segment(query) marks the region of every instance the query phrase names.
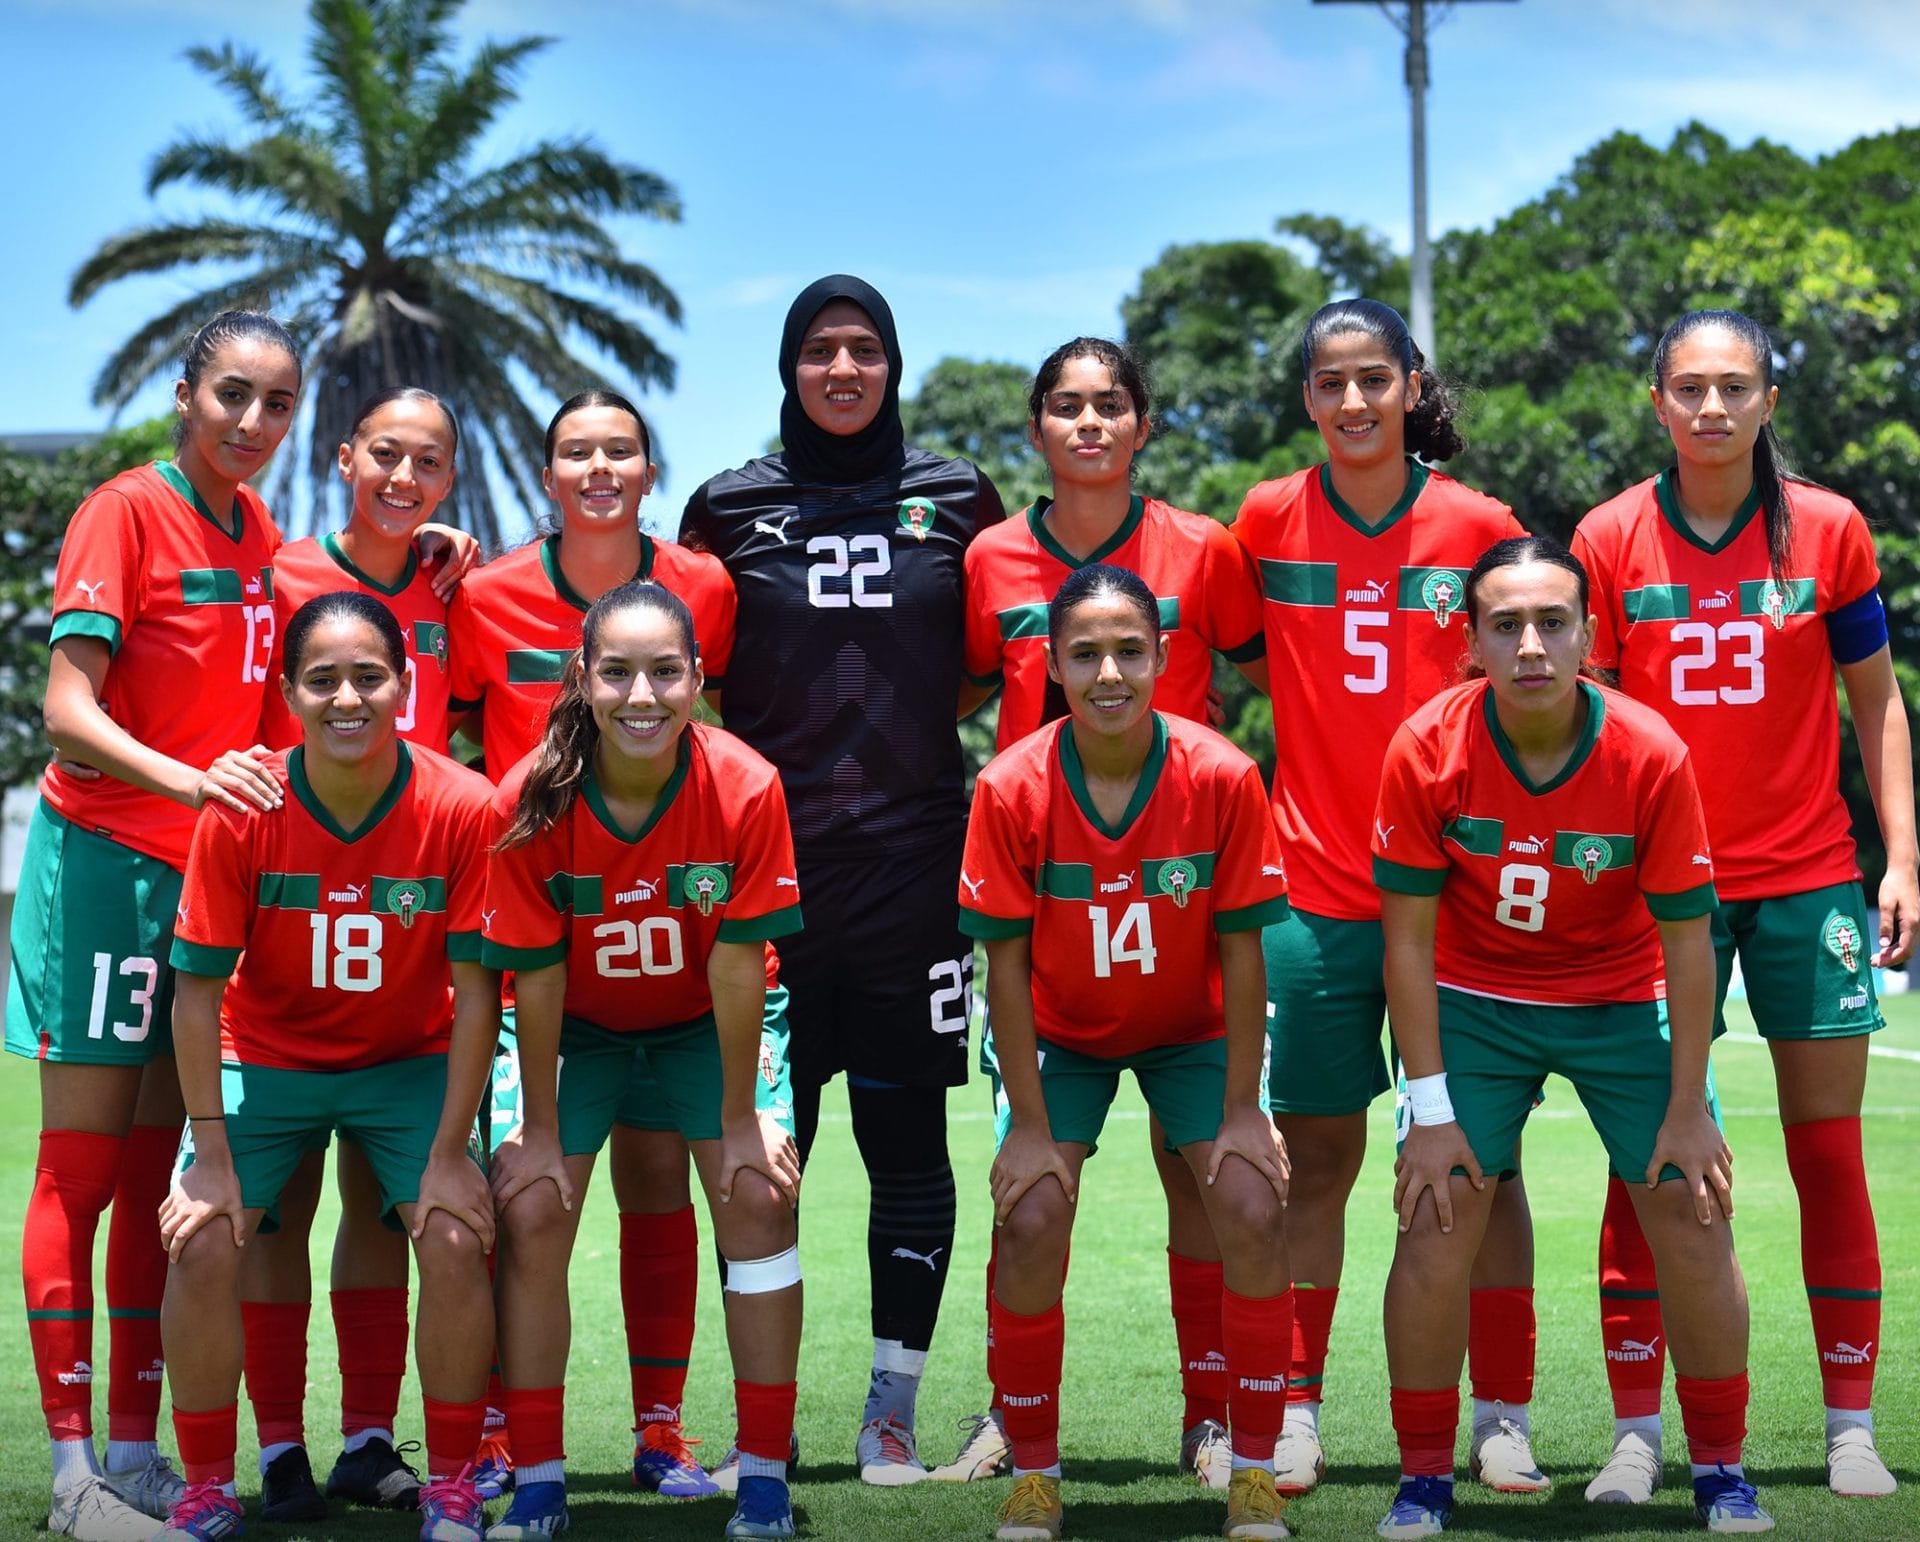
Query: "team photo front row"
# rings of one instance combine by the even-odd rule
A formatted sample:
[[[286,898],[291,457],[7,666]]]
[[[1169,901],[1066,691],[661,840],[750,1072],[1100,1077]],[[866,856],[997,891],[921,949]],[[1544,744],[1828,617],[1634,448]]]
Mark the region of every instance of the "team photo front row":
[[[623,396],[595,388],[562,403],[545,435],[549,532],[491,561],[433,516],[454,481],[460,431],[443,400],[407,386],[368,399],[338,455],[352,513],[341,531],[285,545],[250,482],[289,431],[301,384],[298,347],[270,316],[228,311],[195,335],[175,395],[178,454],[104,483],[73,517],[56,576],[43,777],[14,910],[6,1047],[39,1062],[43,1128],[22,1245],[28,1323],[54,1460],[51,1532],[106,1541],[213,1542],[243,1534],[235,1472],[242,1382],[258,1426],[261,1519],[319,1521],[331,1499],[420,1512],[422,1542],[552,1537],[569,1527],[565,1426],[570,1260],[602,1150],[616,1203],[637,1486],[677,1498],[733,1493],[726,1537],[789,1538],[803,1295],[798,1204],[825,1083],[841,1074],[868,1182],[873,1364],[854,1449],[873,1486],[1008,1477],[996,1538],[1062,1535],[1063,1297],[1082,1173],[1131,1068],[1166,1204],[1168,1279],[1181,1371],[1181,1468],[1224,1497],[1224,1536],[1286,1538],[1286,1506],[1326,1477],[1320,1397],[1370,1106],[1397,1081],[1396,1245],[1385,1287],[1385,1349],[1401,1475],[1378,1535],[1438,1536],[1453,1519],[1463,1369],[1470,1379],[1469,1474],[1506,1493],[1550,1487],[1532,1453],[1533,1263],[1521,1136],[1552,1072],[1570,1081],[1607,1154],[1599,1294],[1615,1432],[1589,1501],[1642,1504],[1664,1478],[1660,1399],[1670,1352],[1698,1521],[1715,1533],[1773,1529],[1746,1470],[1748,1314],[1710,1054],[1736,961],[1778,1079],[1837,1496],[1895,1492],[1872,1435],[1882,1272],[1859,1135],[1876,968],[1905,963],[1920,923],[1910,748],[1869,531],[1852,503],[1784,470],[1767,334],[1737,312],[1690,311],[1659,339],[1650,394],[1675,464],[1585,516],[1569,549],[1433,467],[1462,449],[1454,396],[1383,303],[1335,301],[1308,323],[1299,362],[1325,462],[1253,489],[1230,526],[1136,492],[1132,462],[1151,434],[1150,384],[1128,349],[1078,337],[1035,373],[1027,429],[1052,491],[1010,517],[978,468],[905,444],[893,315],[871,285],[836,274],[796,298],[781,341],[781,449],[699,487],[672,542],[640,528],[654,473],[647,423]],[[973,1047],[996,1114],[987,1286],[989,1403],[946,1466],[921,1462],[914,1413],[956,1236],[945,1095],[974,1074]],[[322,1487],[305,1450],[310,1233],[334,1136],[341,1205],[328,1299],[340,1344],[344,1449]],[[700,1268],[694,1182],[714,1226],[735,1389],[733,1447],[708,1471],[680,1425]],[[1840,782],[1839,675],[1889,857],[1871,928]],[[1273,778],[1209,722],[1216,653],[1272,699]],[[107,1214],[108,1442],[92,1437],[93,1260]],[[422,1404],[424,1478],[395,1448],[410,1317]],[[997,752],[968,788],[956,723],[998,693]],[[163,1364],[181,1472],[157,1446]]]

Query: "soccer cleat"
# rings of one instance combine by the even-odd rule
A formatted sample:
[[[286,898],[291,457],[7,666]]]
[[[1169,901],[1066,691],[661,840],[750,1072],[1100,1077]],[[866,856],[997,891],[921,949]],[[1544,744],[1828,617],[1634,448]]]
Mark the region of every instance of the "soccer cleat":
[[[917,1454],[914,1431],[889,1415],[868,1422],[860,1430],[855,1447],[860,1479],[871,1486],[903,1486],[920,1482],[929,1475]]]
[[[739,1481],[737,1507],[723,1534],[726,1538],[775,1539],[795,1537],[795,1525],[788,1485],[784,1480],[764,1475],[748,1475]]]
[[[985,1414],[964,1416],[957,1422],[963,1438],[953,1462],[929,1470],[928,1477],[936,1481],[965,1482],[1010,1474],[1012,1467],[1011,1448],[996,1413],[991,1409]]]
[[[105,1481],[123,1500],[149,1517],[164,1520],[169,1516],[173,1505],[183,1496],[186,1485],[166,1457],[156,1452],[145,1464],[136,1468],[105,1472]]]
[[[484,1433],[474,1457],[474,1481],[476,1489],[483,1501],[496,1500],[514,1488],[514,1472],[507,1432],[503,1426]]]
[[[1403,1478],[1390,1511],[1375,1528],[1378,1536],[1391,1539],[1413,1539],[1441,1535],[1449,1521],[1453,1505],[1453,1482],[1449,1479],[1425,1476]]]
[[[54,1492],[46,1526],[49,1533],[93,1542],[152,1542],[156,1520],[129,1504],[98,1475],[89,1474]]]
[[[408,1510],[418,1507],[421,1484],[420,1475],[403,1460],[397,1448],[377,1436],[353,1451],[343,1451],[332,1469],[325,1487],[326,1496],[369,1507]],[[409,1443],[408,1450],[418,1448]]]
[[[486,1526],[481,1499],[473,1480],[475,1469],[471,1464],[455,1477],[427,1482],[420,1490],[419,1506],[422,1516],[419,1542],[483,1542]]]
[[[1252,1539],[1283,1539],[1292,1536],[1281,1517],[1287,1501],[1276,1493],[1272,1474],[1263,1467],[1247,1467],[1231,1473],[1229,1486],[1227,1515],[1222,1534],[1229,1538]]]
[[[261,1475],[260,1514],[263,1520],[274,1522],[312,1521],[325,1518],[327,1511],[326,1501],[315,1484],[307,1451],[302,1446],[292,1446],[271,1461]]]
[[[1754,1487],[1722,1466],[1713,1472],[1693,1480],[1695,1518],[1705,1524],[1707,1531],[1718,1534],[1771,1532],[1775,1525],[1774,1518],[1759,1505]]]
[[[486,1542],[513,1542],[555,1536],[569,1528],[570,1518],[566,1504],[566,1491],[564,1482],[522,1482],[516,1486],[510,1507],[505,1515],[485,1531]]]
[[[639,1432],[632,1460],[633,1481],[637,1487],[672,1498],[700,1498],[719,1493],[719,1489],[691,1453],[690,1447],[700,1442],[687,1440],[678,1419],[646,1423]]]
[[[733,1494],[738,1488],[740,1454],[737,1446],[730,1446],[721,1464],[710,1472],[709,1477],[719,1491]],[[793,1477],[800,1463],[800,1448],[797,1432],[790,1436],[789,1454],[787,1464],[789,1480]]]
[[[1662,1482],[1663,1467],[1659,1448],[1638,1430],[1627,1430],[1619,1436],[1607,1461],[1584,1491],[1589,1502],[1635,1504],[1646,1503]]]
[[[1194,1476],[1204,1488],[1217,1491],[1228,1491],[1232,1474],[1232,1451],[1228,1430],[1217,1421],[1207,1418],[1185,1431],[1182,1438],[1178,1461],[1180,1471]]]
[[[1049,1542],[1060,1537],[1063,1523],[1063,1509],[1060,1497],[1060,1479],[1043,1473],[1031,1472],[1018,1477],[1001,1509],[995,1542]]]
[[[1871,1430],[1857,1423],[1847,1422],[1839,1425],[1829,1438],[1827,1452],[1829,1487],[1832,1492],[1843,1497],[1886,1497],[1896,1492],[1898,1484],[1877,1451]]]
[[[1528,1433],[1513,1418],[1502,1416],[1475,1429],[1470,1444],[1469,1472],[1474,1479],[1498,1493],[1535,1493],[1551,1488],[1551,1480],[1539,1468],[1532,1452]]]
[[[1289,1423],[1284,1426],[1275,1446],[1275,1491],[1284,1497],[1295,1497],[1309,1492],[1319,1484],[1326,1474],[1326,1461],[1322,1445],[1314,1426],[1302,1423]]]
[[[152,1535],[151,1542],[221,1542],[243,1535],[243,1509],[238,1499],[225,1493],[218,1482],[188,1484],[163,1529]]]

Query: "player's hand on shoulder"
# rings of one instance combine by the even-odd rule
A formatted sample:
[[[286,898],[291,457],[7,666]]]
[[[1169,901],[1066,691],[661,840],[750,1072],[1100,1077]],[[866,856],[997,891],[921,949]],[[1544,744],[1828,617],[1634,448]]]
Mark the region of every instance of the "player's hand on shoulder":
[[[573,1183],[567,1171],[557,1131],[531,1129],[524,1123],[500,1142],[493,1155],[489,1175],[496,1211],[503,1212],[516,1197],[543,1180],[552,1180],[566,1210],[572,1210],[575,1197]]]
[[[189,802],[196,810],[213,800],[242,813],[251,808],[269,810],[279,807],[284,800],[280,785],[264,765],[273,752],[257,744],[248,749],[224,751],[201,775]]]
[[[1411,1126],[1395,1163],[1396,1181],[1393,1196],[1401,1233],[1410,1230],[1423,1192],[1432,1190],[1441,1232],[1452,1232],[1451,1176],[1455,1168],[1463,1169],[1476,1189],[1485,1189],[1485,1176],[1457,1120],[1442,1124]]]
[[[415,1204],[411,1236],[417,1240],[424,1234],[431,1211],[441,1209],[476,1233],[485,1252],[492,1252],[495,1238],[495,1205],[486,1175],[465,1152],[452,1153],[432,1152],[423,1172]]]
[[[1287,1203],[1290,1174],[1290,1160],[1283,1137],[1269,1115],[1257,1107],[1242,1105],[1227,1109],[1213,1142],[1208,1164],[1207,1183],[1212,1184],[1227,1156],[1237,1156],[1252,1165],[1271,1186],[1283,1207]]]
[[[421,562],[431,573],[430,584],[435,596],[444,603],[450,601],[465,575],[481,561],[480,542],[471,534],[437,522],[421,525],[415,538]]]
[[[994,1223],[996,1227],[1006,1222],[1019,1201],[1040,1181],[1050,1175],[1056,1178],[1070,1203],[1077,1202],[1077,1186],[1073,1174],[1048,1130],[1015,1122],[996,1155],[990,1174],[990,1188],[994,1204]]]
[[[1680,1170],[1693,1198],[1694,1213],[1701,1226],[1712,1225],[1715,1206],[1729,1220],[1733,1219],[1732,1180],[1732,1155],[1722,1132],[1703,1104],[1697,1107],[1670,1109],[1659,1130],[1645,1177],[1648,1188],[1657,1188],[1662,1169],[1670,1165]]]

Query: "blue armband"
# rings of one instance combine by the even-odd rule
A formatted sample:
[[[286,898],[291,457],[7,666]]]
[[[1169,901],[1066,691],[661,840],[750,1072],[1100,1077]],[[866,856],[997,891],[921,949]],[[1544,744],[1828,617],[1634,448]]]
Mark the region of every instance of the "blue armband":
[[[1832,654],[1837,664],[1847,665],[1867,658],[1889,643],[1889,635],[1884,607],[1876,587],[1855,600],[1827,614],[1825,620]]]

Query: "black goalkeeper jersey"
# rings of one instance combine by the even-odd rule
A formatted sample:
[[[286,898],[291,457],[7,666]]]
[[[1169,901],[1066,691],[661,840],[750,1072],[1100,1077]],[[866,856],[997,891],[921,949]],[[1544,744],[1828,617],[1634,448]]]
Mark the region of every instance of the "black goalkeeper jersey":
[[[693,494],[682,517],[681,541],[719,556],[734,580],[739,600],[734,650],[722,688],[724,723],[774,764],[782,775],[797,848],[808,855],[841,856],[908,850],[950,841],[964,819],[963,768],[954,714],[963,677],[963,554],[976,533],[1005,518],[1001,498],[975,465],[909,447],[895,466],[853,486],[796,485],[780,453],[712,477]]]

